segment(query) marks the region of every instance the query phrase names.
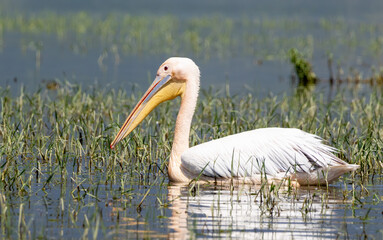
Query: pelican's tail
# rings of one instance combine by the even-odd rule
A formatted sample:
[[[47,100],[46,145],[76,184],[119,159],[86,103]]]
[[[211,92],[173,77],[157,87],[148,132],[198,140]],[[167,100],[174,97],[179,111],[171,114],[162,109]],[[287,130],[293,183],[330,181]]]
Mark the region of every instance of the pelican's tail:
[[[309,173],[295,173],[292,179],[297,181],[300,185],[316,185],[321,184],[321,185],[330,183],[339,178],[343,174],[357,170],[360,166],[355,164],[346,164],[342,165],[331,166],[324,168],[320,168]]]

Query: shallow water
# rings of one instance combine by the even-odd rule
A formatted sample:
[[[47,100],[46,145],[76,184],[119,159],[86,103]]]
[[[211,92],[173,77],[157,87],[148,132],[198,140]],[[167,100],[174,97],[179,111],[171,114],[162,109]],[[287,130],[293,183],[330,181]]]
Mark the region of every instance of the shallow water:
[[[374,184],[364,183],[363,189],[359,183],[351,184],[350,180],[344,179],[327,187],[303,187],[296,189],[281,186],[278,191],[270,190],[270,186],[229,185],[225,186],[203,184],[192,187],[188,186],[169,185],[166,180],[166,176],[158,175],[156,179],[152,179],[145,185],[126,182],[122,184],[123,175],[110,178],[100,170],[90,174],[85,172],[81,175],[72,174],[62,180],[58,173],[42,192],[40,183],[50,174],[41,175],[28,194],[5,199],[8,205],[12,210],[11,215],[16,215],[10,223],[2,223],[2,237],[15,237],[61,239],[85,237],[90,238],[96,237],[100,238],[127,239],[140,238],[173,239],[217,238],[230,239],[344,239],[353,239],[366,238],[381,239],[383,235],[382,224],[383,220],[382,177],[375,176]],[[6,228],[7,224],[14,228]]]
[[[305,188],[292,190],[292,194],[286,194],[287,190],[280,190],[278,198],[272,200],[276,202],[275,206],[259,196],[259,187],[241,186],[233,190],[216,188],[208,189],[201,188],[199,195],[193,197],[182,195],[177,187],[169,187],[169,195],[174,198],[173,194],[181,197],[174,201],[171,209],[173,210],[170,227],[176,231],[175,235],[182,234],[200,237],[252,239],[298,239],[357,238],[365,236],[381,238],[383,233],[380,223],[383,217],[381,210],[382,203],[377,204],[368,199],[362,207],[354,206],[348,198],[344,199],[341,186],[333,186],[328,189],[322,188]],[[379,192],[379,186],[367,189],[372,193]],[[360,220],[367,214],[369,220]]]

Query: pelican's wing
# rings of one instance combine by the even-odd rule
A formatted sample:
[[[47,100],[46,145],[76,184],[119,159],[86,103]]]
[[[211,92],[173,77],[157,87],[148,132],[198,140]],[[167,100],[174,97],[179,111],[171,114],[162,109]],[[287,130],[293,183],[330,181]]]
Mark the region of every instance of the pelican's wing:
[[[233,135],[212,141],[190,148],[182,154],[181,158],[182,164],[187,170],[196,175],[200,174],[203,170],[203,175],[209,177],[225,178],[236,177],[249,177],[261,174],[266,174],[270,176],[277,176],[288,173],[309,173],[316,169],[324,167],[347,164],[334,155],[335,149],[322,143],[322,139],[317,136],[305,132],[298,129],[284,128],[264,128]]]

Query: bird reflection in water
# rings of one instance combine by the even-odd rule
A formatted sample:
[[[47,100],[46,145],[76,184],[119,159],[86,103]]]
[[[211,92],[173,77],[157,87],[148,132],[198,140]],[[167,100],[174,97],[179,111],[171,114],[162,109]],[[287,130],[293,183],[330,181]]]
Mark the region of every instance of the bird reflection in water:
[[[169,185],[168,190],[168,199],[170,204],[171,214],[169,221],[170,232],[168,238],[173,239],[186,239],[198,237],[221,238],[260,239],[280,239],[285,238],[292,239],[318,239],[340,237],[339,229],[328,221],[336,216],[335,207],[340,203],[345,203],[342,197],[341,189],[331,187],[319,189],[312,187],[291,188],[285,187],[279,189],[274,185],[253,186],[249,185],[227,186],[202,186],[193,197],[186,185]]]

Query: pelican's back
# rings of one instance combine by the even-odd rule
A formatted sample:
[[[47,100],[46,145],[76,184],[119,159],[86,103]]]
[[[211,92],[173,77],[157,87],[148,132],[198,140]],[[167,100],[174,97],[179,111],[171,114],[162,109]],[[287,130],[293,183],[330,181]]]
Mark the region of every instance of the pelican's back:
[[[305,132],[298,129],[286,128],[264,128],[245,132],[210,141],[206,143],[192,147],[185,151],[181,156],[182,166],[194,175],[199,175],[202,171],[202,176],[206,178],[226,179],[233,178],[243,178],[250,179],[254,182],[261,182],[261,178],[276,179],[291,178],[304,185],[323,184],[334,180],[344,173],[357,169],[359,165],[350,165],[340,159],[334,155],[335,149],[322,143],[322,139],[317,136]]]

